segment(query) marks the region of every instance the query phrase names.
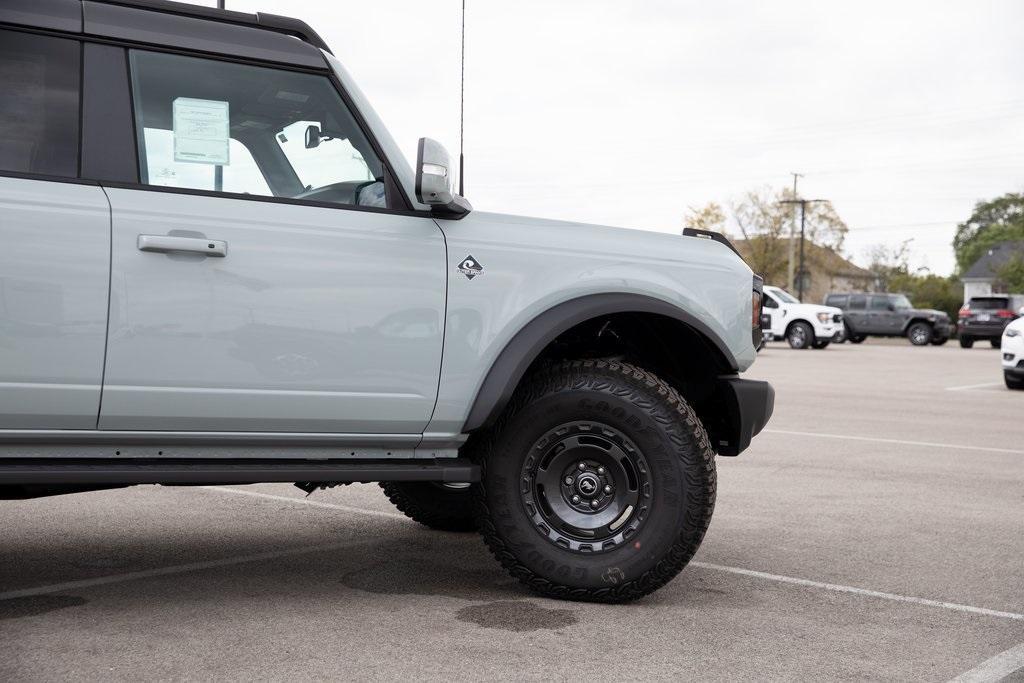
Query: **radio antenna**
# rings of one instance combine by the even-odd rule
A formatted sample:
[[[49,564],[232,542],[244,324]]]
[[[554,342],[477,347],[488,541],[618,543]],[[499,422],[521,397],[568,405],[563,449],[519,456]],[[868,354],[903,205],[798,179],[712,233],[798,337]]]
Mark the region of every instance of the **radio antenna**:
[[[461,29],[461,54],[460,65],[461,69],[460,78],[460,138],[459,171],[459,196],[465,196],[464,187],[464,95],[465,73],[465,0],[462,0]]]

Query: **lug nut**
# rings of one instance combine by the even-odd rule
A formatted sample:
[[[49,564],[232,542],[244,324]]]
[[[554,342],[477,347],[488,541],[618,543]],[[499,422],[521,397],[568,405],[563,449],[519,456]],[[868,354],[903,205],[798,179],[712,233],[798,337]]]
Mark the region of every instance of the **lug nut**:
[[[609,485],[605,485],[604,488],[604,493],[609,494],[612,492],[612,487]]]
[[[586,469],[586,465],[584,462],[580,462],[578,465],[578,469],[581,471],[585,470]]]
[[[573,479],[571,476],[567,476],[564,481],[565,481],[565,484],[570,485],[573,483]]]
[[[579,496],[578,495],[574,495],[571,500],[572,500],[573,503],[578,504],[580,501],[581,500]]]
[[[599,501],[595,499],[596,500],[592,500],[590,504],[592,508],[596,509],[599,505]]]
[[[603,475],[605,472],[605,468],[602,467],[598,467],[597,472],[599,475]]]

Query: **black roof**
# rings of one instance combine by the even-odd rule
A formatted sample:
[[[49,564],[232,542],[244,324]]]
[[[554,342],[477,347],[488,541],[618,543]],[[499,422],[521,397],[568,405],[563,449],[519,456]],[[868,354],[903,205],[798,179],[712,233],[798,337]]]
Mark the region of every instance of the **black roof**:
[[[1006,241],[994,245],[981,257],[962,275],[962,279],[990,279],[995,277],[999,269],[1016,256],[1024,259],[1024,241]]]
[[[0,4],[0,23],[12,24],[173,47],[321,68],[326,66],[319,50],[331,52],[324,40],[306,23],[298,19],[263,13],[246,13],[162,0],[3,0]]]

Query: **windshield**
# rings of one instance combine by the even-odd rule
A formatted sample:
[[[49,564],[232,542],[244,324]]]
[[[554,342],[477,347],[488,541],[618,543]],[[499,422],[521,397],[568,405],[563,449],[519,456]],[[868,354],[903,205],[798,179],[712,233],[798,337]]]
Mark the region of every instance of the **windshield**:
[[[801,302],[799,300],[784,290],[778,288],[774,288],[770,291],[775,297],[786,303],[792,303],[796,304]]]
[[[904,295],[896,295],[892,297],[891,301],[895,309],[909,309],[914,308],[908,298]]]

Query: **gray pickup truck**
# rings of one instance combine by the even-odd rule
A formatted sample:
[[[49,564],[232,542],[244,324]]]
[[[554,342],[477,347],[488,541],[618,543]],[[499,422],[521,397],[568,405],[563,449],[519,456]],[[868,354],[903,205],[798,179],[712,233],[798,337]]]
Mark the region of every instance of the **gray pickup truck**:
[[[415,169],[409,167],[386,128],[321,38],[301,21],[273,15],[231,12],[154,0],[6,0],[0,6],[0,387],[0,498],[17,499],[147,484],[177,485],[291,482],[306,490],[354,482],[381,482],[389,498],[410,517],[436,529],[480,529],[491,551],[512,574],[543,595],[614,603],[643,596],[670,580],[692,558],[710,522],[716,494],[715,454],[737,456],[770,419],[774,394],[768,383],[742,379],[760,341],[761,282],[719,234],[676,236],[480,212],[452,191],[453,164],[440,144],[421,139]]]

